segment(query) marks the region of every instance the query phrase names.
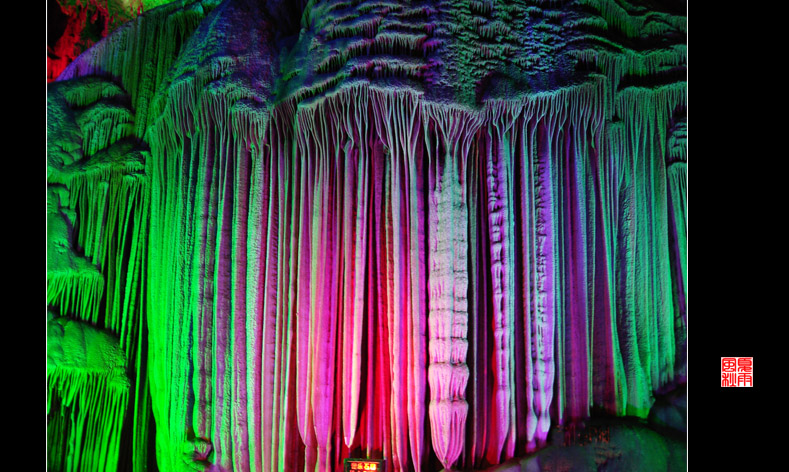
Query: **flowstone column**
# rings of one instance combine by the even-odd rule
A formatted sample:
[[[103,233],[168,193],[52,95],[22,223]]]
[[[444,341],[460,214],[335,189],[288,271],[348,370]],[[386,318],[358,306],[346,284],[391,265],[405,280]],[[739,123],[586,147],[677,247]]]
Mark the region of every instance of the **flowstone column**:
[[[469,370],[466,360],[468,348],[468,258],[469,238],[467,170],[470,141],[479,126],[478,117],[462,110],[435,105],[424,105],[426,146],[428,155],[429,193],[429,245],[428,267],[429,313],[428,318],[430,342],[428,379],[431,391],[429,409],[433,448],[444,467],[449,468],[458,458],[463,449],[468,405],[465,392],[469,377]]]

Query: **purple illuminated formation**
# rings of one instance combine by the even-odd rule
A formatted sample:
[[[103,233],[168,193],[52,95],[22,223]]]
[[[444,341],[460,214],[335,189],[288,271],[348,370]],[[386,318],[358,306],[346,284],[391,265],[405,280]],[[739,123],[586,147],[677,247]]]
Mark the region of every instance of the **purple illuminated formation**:
[[[180,0],[141,13],[74,60],[48,89],[50,363],[48,417],[50,465],[55,470],[340,471],[346,458],[384,458],[387,471],[480,470],[533,453],[542,454],[557,427],[581,426],[595,416],[648,418],[656,397],[685,384],[687,268],[685,22],[683,3],[615,0],[523,1],[327,1]],[[642,425],[617,425],[610,432],[619,448],[652,443],[657,451],[682,450]],[[86,343],[99,343],[102,354],[69,362]],[[533,457],[533,467],[553,467],[556,451]],[[611,453],[602,460],[628,464],[625,454]],[[661,460],[684,461],[683,457],[656,452]]]

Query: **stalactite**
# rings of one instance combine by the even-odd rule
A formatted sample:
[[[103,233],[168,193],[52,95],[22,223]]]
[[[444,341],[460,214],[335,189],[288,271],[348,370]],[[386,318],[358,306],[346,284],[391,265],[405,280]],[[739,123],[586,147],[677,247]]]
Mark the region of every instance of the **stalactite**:
[[[59,263],[60,257],[50,257],[48,304],[59,308],[61,314],[84,320],[117,333],[134,383],[133,391],[126,391],[127,399],[113,404],[116,411],[106,413],[119,417],[117,428],[103,432],[121,441],[120,428],[130,406],[139,416],[134,417],[132,429],[123,440],[124,456],[129,448],[140,468],[145,460],[148,426],[146,419],[148,391],[145,381],[145,341],[141,342],[144,320],[143,303],[147,230],[147,202],[145,165],[147,149],[129,137],[135,115],[123,106],[119,115],[114,105],[108,106],[108,99],[123,103],[127,98],[121,88],[109,81],[94,78],[53,85],[53,96],[60,100],[58,107],[76,112],[67,114],[73,121],[56,123],[62,129],[74,129],[74,133],[61,133],[54,129],[60,146],[74,146],[66,143],[76,138],[83,139],[83,151],[74,162],[58,161],[50,146],[48,173],[50,185],[63,185],[68,195],[67,200],[61,202],[61,212],[70,215],[69,235],[62,233],[51,240],[57,241],[71,253],[75,251],[85,255],[65,265]],[[85,259],[92,271],[87,271],[78,264]],[[93,281],[86,285],[90,274],[94,274]],[[111,453],[117,458],[120,451]]]
[[[553,125],[546,117],[551,118],[541,100],[531,100],[524,104],[524,117],[522,135],[523,157],[521,184],[525,190],[522,195],[523,222],[527,225],[522,229],[524,254],[524,311],[524,340],[527,346],[534,346],[526,358],[526,379],[531,388],[527,388],[526,399],[526,431],[527,449],[531,450],[546,440],[550,424],[549,406],[552,400],[555,367],[553,358],[554,332],[556,321],[554,293],[557,258],[555,247],[555,212],[552,180],[554,171],[550,154],[550,141],[546,136],[552,134],[551,129]]]
[[[90,156],[121,139],[133,135],[134,118],[129,108],[100,103],[80,113],[77,118],[77,122],[83,132],[83,151],[86,156]]]
[[[651,403],[650,392],[672,381],[674,374],[674,347],[674,322],[670,288],[669,245],[666,219],[668,215],[665,157],[669,116],[675,110],[685,108],[684,88],[674,85],[654,89],[628,88],[621,92],[615,107],[616,113],[624,118],[622,157],[619,167],[623,182],[619,191],[623,225],[619,240],[624,246],[618,258],[619,286],[625,288],[624,297],[619,300],[620,326],[624,328],[623,356],[628,387],[627,413],[640,416],[647,415]]]
[[[666,157],[668,188],[670,257],[672,261],[672,275],[674,310],[674,333],[676,348],[675,360],[676,364],[675,368],[678,382],[685,382],[687,374],[686,370],[687,312],[687,166],[686,125],[685,121],[681,120],[672,126],[668,140]]]
[[[292,428],[295,406],[288,396],[294,391],[295,368],[294,359],[293,320],[294,310],[291,302],[293,286],[293,250],[296,246],[291,243],[296,225],[291,225],[289,230],[287,222],[292,221],[296,193],[290,177],[292,173],[291,167],[287,164],[291,155],[292,127],[285,125],[291,122],[295,114],[292,101],[277,110],[269,129],[277,131],[268,135],[272,137],[270,148],[272,166],[275,162],[283,177],[278,184],[283,196],[280,205],[281,222],[280,227],[280,255],[277,266],[281,271],[277,283],[279,293],[287,295],[276,298],[276,337],[274,351],[275,355],[273,389],[270,393],[274,405],[271,432],[271,446],[264,442],[264,447],[271,453],[271,458],[264,466],[264,470],[295,470],[294,457],[286,452],[294,449],[297,432]]]
[[[402,359],[402,363],[395,361],[392,365],[391,425],[393,464],[398,468],[407,466],[409,445],[411,450],[410,456],[416,467],[420,467],[423,445],[422,431],[424,422],[424,385],[426,381],[426,365],[425,304],[419,294],[424,291],[424,271],[425,249],[418,235],[422,225],[418,201],[421,193],[416,191],[416,173],[412,171],[420,158],[416,153],[421,128],[418,99],[413,94],[399,94],[371,89],[371,101],[378,137],[386,164],[384,182],[387,187],[388,204],[385,213],[385,224],[386,253],[381,256],[388,258],[387,290],[392,297],[386,308],[387,326],[389,334],[390,359]],[[404,436],[400,431],[414,431],[413,435]]]
[[[494,109],[491,119],[481,138],[487,161],[486,187],[490,238],[490,265],[492,288],[492,309],[493,353],[492,366],[494,383],[490,408],[492,413],[486,457],[489,463],[498,463],[503,451],[505,460],[512,457],[514,445],[514,410],[511,406],[514,393],[514,338],[514,264],[510,241],[513,237],[512,196],[512,183],[509,178],[511,174],[512,156],[510,129],[514,123],[502,117],[499,110]]]
[[[96,471],[117,469],[121,427],[128,400],[128,389],[107,385],[107,380],[94,374],[76,373],[62,373],[55,371],[48,375],[49,388],[48,392],[49,404],[60,400],[57,410],[48,409],[47,414],[52,416],[48,430],[48,439],[54,445],[50,449],[50,464],[54,470],[73,470]],[[65,438],[65,443],[59,443],[60,438]]]
[[[425,104],[423,108],[430,180],[429,217],[429,262],[428,277],[429,303],[430,365],[428,373],[431,395],[429,408],[433,448],[442,464],[449,469],[462,452],[468,408],[465,392],[469,374],[466,358],[468,347],[468,287],[469,283],[467,250],[468,242],[467,169],[468,165],[467,152],[469,142],[480,125],[478,120],[459,110]]]
[[[418,431],[427,405],[414,401],[430,384],[431,450],[449,467],[467,446],[465,383],[473,377],[465,362],[466,349],[475,353],[474,371],[493,365],[492,385],[472,393],[474,403],[491,402],[487,420],[476,413],[468,461],[479,464],[481,447],[489,464],[514,455],[521,440],[535,448],[546,441],[551,420],[549,407],[558,393],[566,418],[583,418],[598,400],[613,408],[626,400],[595,399],[587,385],[600,369],[618,372],[614,339],[592,338],[593,327],[556,314],[561,305],[578,307],[578,301],[608,294],[612,284],[589,290],[584,278],[574,282],[579,294],[560,302],[569,272],[556,264],[568,253],[587,254],[578,270],[607,267],[606,238],[583,239],[560,250],[556,242],[599,230],[582,226],[572,231],[556,204],[580,205],[590,192],[597,203],[571,210],[589,219],[603,210],[599,169],[572,167],[593,158],[584,142],[601,134],[600,121],[577,121],[596,107],[594,99],[574,112],[564,106],[600,88],[594,85],[572,95],[539,96],[516,108],[500,104],[482,122],[458,110],[399,103],[384,94],[349,90],[294,114],[284,109],[239,135],[256,137],[244,145],[250,154],[229,157],[229,134],[216,126],[213,116],[223,116],[231,106],[204,95],[199,128],[217,130],[208,136],[175,130],[183,144],[167,144],[169,132],[152,141],[152,155],[195,156],[180,162],[168,159],[153,167],[156,247],[171,247],[150,259],[158,274],[172,273],[169,253],[184,245],[203,248],[158,292],[165,294],[196,274],[204,281],[193,295],[171,308],[152,308],[152,312],[193,312],[197,308],[198,317],[151,319],[150,331],[161,333],[195,333],[173,344],[163,337],[149,362],[168,367],[153,377],[157,413],[159,434],[173,444],[188,442],[187,430],[209,441],[215,462],[237,461],[262,470],[293,467],[292,418],[298,418],[308,469],[324,470],[338,458],[336,436],[349,448],[357,442],[356,420],[366,422],[361,439],[397,464],[396,469],[422,464],[419,435],[400,431]],[[222,272],[220,261],[237,257],[261,265],[245,278],[245,311],[258,310],[258,315],[233,328],[231,305],[212,301],[236,299],[232,271]],[[433,178],[428,206],[422,211],[420,199],[404,199],[421,182],[418,145],[423,140]],[[493,299],[493,311],[468,326],[468,285],[491,284],[495,298],[477,288],[474,313]],[[586,352],[593,371],[578,366],[579,379],[565,363],[556,392],[554,366],[580,349]],[[200,214],[198,232],[175,244],[170,224]],[[474,181],[487,187],[486,223],[479,227],[479,204],[467,196]],[[611,308],[589,306],[578,315],[610,328]],[[232,209],[227,199],[246,180],[249,208]],[[578,330],[579,345],[568,339],[553,346],[555,325]],[[352,410],[360,405],[362,390],[378,404],[353,420]],[[417,360],[428,351],[425,338],[400,337],[404,331],[431,334],[429,365]],[[241,342],[247,366],[226,370],[239,358],[227,349]],[[371,111],[382,118],[360,134],[359,117]],[[367,226],[373,227],[377,255],[368,266]],[[218,398],[237,395],[248,406],[236,412]],[[480,334],[486,332],[486,319],[499,330],[490,347]],[[373,317],[358,287],[366,287],[368,298],[380,300]],[[232,421],[246,436],[227,435],[222,417]],[[258,332],[260,337],[215,337],[217,332]],[[516,344],[531,345],[525,360],[515,360]],[[377,354],[362,356],[365,317],[368,342]],[[194,399],[177,408],[156,403],[185,397]],[[161,193],[168,179],[176,178],[178,194]],[[362,388],[362,372],[373,373],[372,390]],[[556,193],[555,179],[567,179],[568,194]],[[353,319],[354,304],[362,304],[369,315]],[[348,381],[336,386],[331,373],[340,369]],[[302,391],[295,404],[285,401],[291,388]],[[641,374],[631,368],[624,377],[631,386]],[[216,149],[218,159],[203,160],[203,149]],[[296,135],[289,139],[287,120],[297,120]],[[262,452],[236,445],[263,442]],[[528,188],[520,198],[512,194],[515,184]],[[514,331],[516,312],[522,316],[520,334]],[[518,236],[524,249],[508,253]],[[263,361],[257,373],[249,368],[260,355]],[[231,256],[233,248],[246,247],[245,256]],[[353,172],[336,168],[339,162],[350,162]],[[451,255],[442,267],[439,247]],[[464,333],[469,328],[476,334],[469,346]],[[485,162],[486,169],[466,170],[476,162]],[[526,388],[514,385],[518,375],[527,380]],[[450,320],[437,321],[441,310],[452,315]],[[292,292],[293,306],[278,294]],[[430,298],[418,297],[424,282]],[[445,380],[438,373],[442,365],[449,367]],[[241,113],[228,121],[241,127]],[[440,219],[444,213],[458,222],[450,224]],[[260,215],[245,221],[234,214]],[[475,247],[473,256],[463,256],[466,247]],[[299,149],[289,150],[288,140],[294,139]],[[487,227],[485,240],[479,240],[479,229]],[[337,423],[329,412],[343,412]],[[429,247],[428,266],[420,266]],[[238,438],[231,442],[213,441],[222,437]],[[481,157],[465,157],[476,148]],[[247,167],[227,167],[233,160]],[[153,303],[173,303],[169,296]],[[194,351],[192,361],[179,356]],[[423,228],[420,215],[430,215]],[[303,157],[290,162],[290,153]]]
[[[59,80],[91,75],[115,77],[119,78],[124,89],[130,94],[132,107],[136,114],[136,135],[141,138],[160,110],[149,113],[149,106],[166,73],[173,64],[179,52],[176,46],[184,44],[198,25],[220,2],[216,0],[183,0],[161,6],[156,15],[141,15],[138,19],[124,24],[112,35],[100,42],[76,59],[61,73]]]
[[[48,231],[47,305],[58,307],[63,314],[70,314],[95,323],[98,319],[100,302],[104,292],[105,280],[98,268],[83,257],[76,253],[71,244],[70,230],[73,219],[66,216],[74,213],[68,211],[68,201],[63,202],[54,187],[50,187],[48,194]],[[67,199],[71,194],[65,187],[59,193]]]
[[[83,322],[62,317],[51,319],[48,324],[48,349],[47,370],[48,392],[47,398],[48,436],[50,442],[49,461],[51,468],[58,470],[78,470],[95,471],[116,469],[120,450],[121,428],[126,414],[130,385],[125,373],[126,360],[116,338]]]

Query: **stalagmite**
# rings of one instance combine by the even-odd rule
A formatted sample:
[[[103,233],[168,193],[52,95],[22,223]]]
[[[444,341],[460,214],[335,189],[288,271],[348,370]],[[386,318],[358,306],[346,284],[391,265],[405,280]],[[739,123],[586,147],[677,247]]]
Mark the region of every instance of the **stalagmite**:
[[[58,365],[48,369],[49,465],[54,470],[341,471],[347,458],[384,459],[386,471],[479,470],[546,447],[553,427],[577,427],[598,413],[647,418],[655,396],[684,385],[687,379],[687,173],[684,17],[621,0],[523,1],[178,0],[140,14],[75,59],[48,88],[48,306],[51,313],[49,355]],[[112,364],[81,365],[78,352],[61,348],[78,326],[86,349],[111,353]]]

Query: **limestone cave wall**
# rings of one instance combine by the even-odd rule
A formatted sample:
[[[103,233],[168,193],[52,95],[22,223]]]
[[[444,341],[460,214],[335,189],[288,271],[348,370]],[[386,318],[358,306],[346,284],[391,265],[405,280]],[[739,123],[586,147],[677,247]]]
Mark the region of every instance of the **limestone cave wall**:
[[[686,384],[687,252],[686,56],[684,3],[649,1],[338,0],[332,1],[179,0],[141,13],[73,60],[48,88],[48,461],[53,470],[213,470],[217,471],[340,470],[345,457],[384,457],[390,471],[486,468],[544,448],[552,426],[577,424],[595,416],[648,417],[656,397]]]

